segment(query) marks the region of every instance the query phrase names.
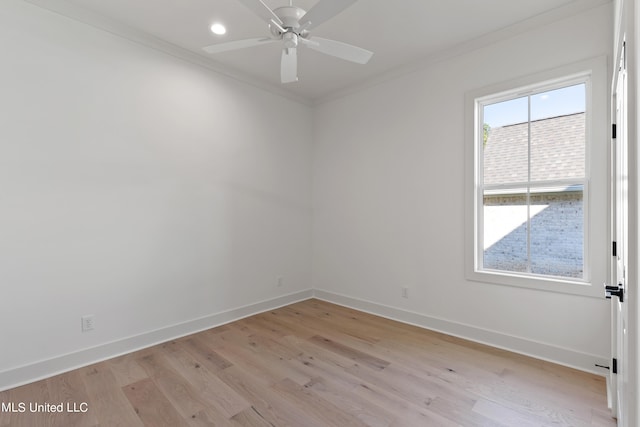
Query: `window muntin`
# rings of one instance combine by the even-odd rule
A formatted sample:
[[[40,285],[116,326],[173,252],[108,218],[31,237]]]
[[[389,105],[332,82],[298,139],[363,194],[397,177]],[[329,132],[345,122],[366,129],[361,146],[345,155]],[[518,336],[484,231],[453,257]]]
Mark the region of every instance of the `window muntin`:
[[[585,201],[587,193],[586,148],[587,133],[586,116],[588,81],[586,77],[528,89],[524,94],[519,91],[477,99],[476,139],[478,156],[477,199],[477,269],[517,275],[538,276],[583,281],[588,280],[585,264],[587,250]]]

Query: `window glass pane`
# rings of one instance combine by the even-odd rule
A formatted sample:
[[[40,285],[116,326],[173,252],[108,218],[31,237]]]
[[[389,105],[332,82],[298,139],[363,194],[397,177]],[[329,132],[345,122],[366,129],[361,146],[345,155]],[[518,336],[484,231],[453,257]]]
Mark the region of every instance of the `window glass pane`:
[[[511,100],[484,106],[483,111],[484,132],[483,139],[483,185],[502,184],[510,184],[528,181],[528,102],[527,97]]]
[[[527,199],[526,194],[506,194],[499,192],[485,192],[484,197],[483,217],[484,221],[483,228],[483,268],[488,269],[502,270],[516,272],[527,272],[528,268],[527,245]]]
[[[585,177],[585,84],[580,84],[535,95],[531,97],[531,182],[539,181],[581,178]]]
[[[483,111],[483,122],[494,128],[521,123],[528,121],[528,97],[525,96],[500,102],[485,105]]]
[[[531,262],[531,272],[537,274],[576,278],[583,278],[584,226],[583,201],[583,188],[579,185],[569,187],[545,189],[545,192],[534,192],[530,195],[531,211],[531,242],[530,246]]]
[[[531,100],[531,119],[532,121],[584,112],[586,109],[586,85],[582,83],[580,84],[565,87],[532,95]]]

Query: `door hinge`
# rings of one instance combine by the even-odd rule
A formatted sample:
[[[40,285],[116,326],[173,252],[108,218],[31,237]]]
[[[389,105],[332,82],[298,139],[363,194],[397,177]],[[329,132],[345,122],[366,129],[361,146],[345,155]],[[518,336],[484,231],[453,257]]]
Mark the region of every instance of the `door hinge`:
[[[618,242],[614,241],[612,243],[612,255],[613,257],[617,257],[617,243]]]
[[[618,359],[614,358],[612,360],[612,373],[616,374],[618,373],[617,366],[617,360]]]
[[[617,126],[616,124],[612,124],[612,139],[616,139],[617,137]]]

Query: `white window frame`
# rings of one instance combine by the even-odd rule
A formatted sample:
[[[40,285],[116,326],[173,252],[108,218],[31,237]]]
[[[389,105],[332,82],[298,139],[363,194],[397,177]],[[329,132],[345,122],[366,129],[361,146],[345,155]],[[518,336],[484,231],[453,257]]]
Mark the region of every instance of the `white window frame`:
[[[602,298],[602,284],[606,279],[609,266],[607,254],[609,236],[608,219],[608,163],[609,149],[607,108],[609,104],[607,80],[607,57],[598,57],[466,93],[466,126],[465,151],[467,176],[465,180],[466,212],[466,250],[465,257],[466,279],[474,281]],[[585,173],[583,191],[584,232],[583,277],[575,279],[487,269],[482,269],[482,223],[483,199],[481,180],[483,171],[482,164],[483,129],[482,108],[486,104],[533,94],[585,82],[586,88],[585,141]]]

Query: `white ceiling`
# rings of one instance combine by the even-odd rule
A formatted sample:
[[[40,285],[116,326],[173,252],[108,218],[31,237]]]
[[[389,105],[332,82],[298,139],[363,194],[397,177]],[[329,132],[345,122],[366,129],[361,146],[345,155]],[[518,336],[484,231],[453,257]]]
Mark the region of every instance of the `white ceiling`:
[[[58,12],[74,11],[75,17],[99,16],[119,24],[118,28],[155,37],[198,55],[219,69],[223,68],[230,74],[238,74],[310,101],[318,100],[344,89],[429,58],[509,27],[516,27],[531,18],[544,22],[608,2],[606,0],[360,0],[340,14],[315,28],[311,34],[356,45],[375,52],[373,57],[367,65],[352,64],[305,48],[299,49],[299,82],[284,85],[280,83],[280,45],[272,44],[212,55],[205,53],[201,48],[215,43],[269,35],[265,23],[236,0],[57,0]],[[215,21],[223,22],[229,30],[225,36],[215,36],[208,28]],[[318,0],[293,0],[294,4],[308,11]],[[263,0],[270,8],[288,5],[288,0]],[[27,0],[52,9],[52,0]]]

